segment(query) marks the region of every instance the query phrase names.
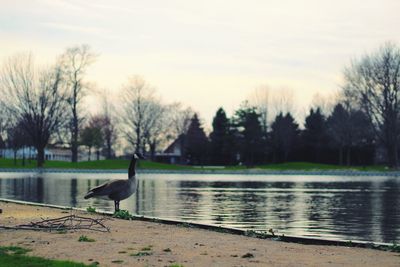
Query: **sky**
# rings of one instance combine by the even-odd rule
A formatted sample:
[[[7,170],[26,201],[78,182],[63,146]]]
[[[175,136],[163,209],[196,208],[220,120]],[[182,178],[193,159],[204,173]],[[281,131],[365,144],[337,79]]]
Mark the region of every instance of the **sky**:
[[[16,53],[32,52],[40,63],[49,64],[68,47],[80,44],[88,44],[99,56],[88,72],[87,77],[97,88],[107,89],[118,107],[118,96],[131,75],[140,75],[157,89],[158,93],[166,103],[178,101],[195,109],[209,126],[217,109],[222,105],[230,116],[258,86],[267,85],[278,92],[283,88],[292,90],[298,113],[305,113],[316,94],[329,97],[341,87],[343,69],[354,59],[373,51],[385,42],[390,41],[400,45],[400,1],[396,0],[249,0],[245,1],[225,0],[205,0],[201,1],[175,0],[164,1],[108,0],[0,0],[0,63]],[[94,98],[89,103],[89,109],[96,110]]]

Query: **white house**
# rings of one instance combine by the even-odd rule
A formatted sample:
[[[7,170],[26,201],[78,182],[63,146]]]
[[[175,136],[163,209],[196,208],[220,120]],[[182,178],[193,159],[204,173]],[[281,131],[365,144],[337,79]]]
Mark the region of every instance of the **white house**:
[[[66,148],[45,148],[45,160],[67,161],[71,161],[72,157],[71,149]],[[16,151],[16,158],[19,159],[25,158],[36,159],[37,157],[37,150],[33,147],[25,147]],[[0,155],[5,158],[14,159],[14,149],[0,149]],[[78,154],[78,161],[88,161],[88,156],[86,150],[79,149]],[[97,154],[92,152],[91,160],[97,160]],[[104,157],[100,155],[100,159],[104,159]]]
[[[182,134],[175,140],[161,153],[157,153],[156,156],[156,161],[161,162],[173,164],[185,164],[184,159],[184,150],[185,136],[186,135]]]

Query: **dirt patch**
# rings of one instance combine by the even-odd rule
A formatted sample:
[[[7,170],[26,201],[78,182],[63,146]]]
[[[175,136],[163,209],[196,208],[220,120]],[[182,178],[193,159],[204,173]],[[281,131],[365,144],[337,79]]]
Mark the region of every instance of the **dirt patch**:
[[[215,232],[151,222],[131,221],[113,219],[105,222],[111,229],[111,233],[103,233],[85,230],[62,232],[50,232],[19,230],[0,230],[0,246],[8,246],[13,245],[33,249],[28,254],[53,259],[64,259],[82,262],[88,264],[97,262],[102,266],[169,266],[175,264],[180,264],[184,266],[354,266],[399,266],[400,258],[398,253],[387,252],[368,249],[294,244]],[[69,213],[96,218],[102,217],[79,211],[67,211],[58,209],[0,202],[0,207],[3,211],[0,215],[0,225],[12,226],[37,221],[43,218],[54,218],[64,216]],[[82,236],[89,238],[94,242],[78,241],[83,240]]]

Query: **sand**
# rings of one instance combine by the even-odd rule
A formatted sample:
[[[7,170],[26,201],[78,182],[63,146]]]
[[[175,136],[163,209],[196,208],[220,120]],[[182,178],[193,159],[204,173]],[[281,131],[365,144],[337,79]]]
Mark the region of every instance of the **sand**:
[[[27,254],[53,259],[71,260],[88,264],[98,262],[100,266],[170,266],[174,264],[179,264],[185,266],[330,266],[400,266],[400,254],[363,248],[353,248],[330,246],[306,245],[267,240],[197,229],[151,222],[112,219],[105,222],[111,230],[110,234],[87,230],[71,231],[63,233],[23,230],[8,230],[0,229],[0,246],[8,246],[13,245],[28,248],[33,250]],[[55,218],[67,215],[72,212],[59,209],[1,202],[0,225],[12,226],[41,220],[41,218]],[[82,211],[71,211],[75,214],[89,217],[98,218],[102,215],[92,215]],[[80,235],[85,235],[96,242],[78,242]],[[144,252],[151,255],[133,256]]]

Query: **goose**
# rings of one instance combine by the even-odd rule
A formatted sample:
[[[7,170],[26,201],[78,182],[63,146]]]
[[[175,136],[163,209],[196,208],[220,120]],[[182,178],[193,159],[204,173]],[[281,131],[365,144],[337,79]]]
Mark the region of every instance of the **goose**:
[[[109,200],[113,200],[115,205],[115,212],[119,211],[119,205],[120,201],[125,199],[131,196],[136,190],[136,170],[135,172],[136,167],[136,163],[138,159],[143,159],[143,156],[139,153],[134,153],[131,160],[128,171],[128,179],[123,179],[113,180],[93,188],[88,191],[84,197],[84,199],[88,199],[93,197],[96,198],[101,198]]]

